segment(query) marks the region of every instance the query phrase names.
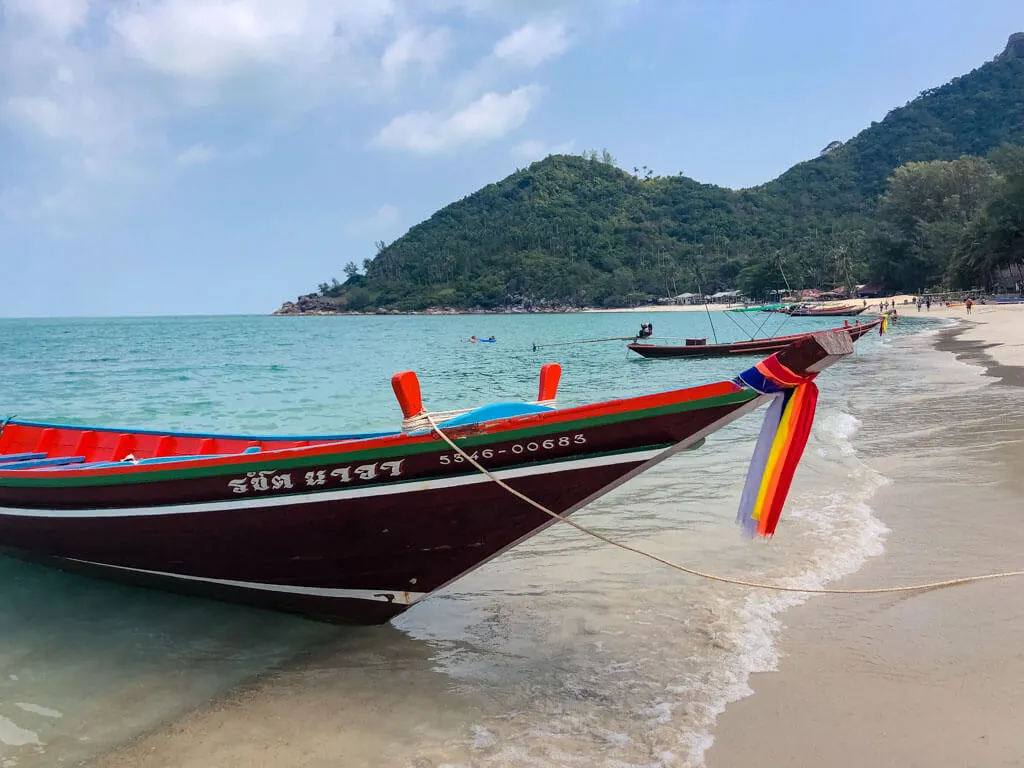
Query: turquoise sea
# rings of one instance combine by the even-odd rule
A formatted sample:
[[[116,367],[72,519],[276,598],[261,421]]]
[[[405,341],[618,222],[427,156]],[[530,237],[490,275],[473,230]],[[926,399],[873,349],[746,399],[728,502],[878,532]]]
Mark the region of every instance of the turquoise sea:
[[[271,727],[339,754],[305,763],[286,750],[273,765],[698,765],[724,703],[746,694],[749,673],[774,665],[780,611],[801,599],[697,582],[556,526],[429,599],[387,627],[354,629],[88,580],[0,558],[0,767],[23,768],[107,760],[109,751],[257,681],[256,704],[288,703]],[[628,335],[650,320],[659,338],[704,336],[726,340],[833,327],[841,320],[715,313],[669,312],[523,315],[324,317],[226,317],[0,320],[0,417],[158,429],[285,434],[397,429],[402,417],[389,387],[392,373],[412,369],[420,375],[426,407],[440,410],[536,396],[538,371],[545,362],[562,363],[562,405],[728,379],[756,360],[643,360],[615,342],[532,349],[535,344]],[[913,397],[900,383],[906,366],[940,364],[924,337],[934,325],[908,315],[885,338],[872,334],[857,342],[855,355],[822,375],[819,418],[779,533],[770,543],[742,540],[732,520],[760,418],[753,415],[711,437],[701,451],[676,457],[579,513],[580,521],[639,546],[714,571],[814,585],[842,576],[882,550],[885,528],[871,513],[870,497],[886,478],[859,455],[856,437],[861,424],[887,418],[877,395]],[[221,733],[237,733],[238,750],[248,742],[240,725],[260,716],[250,712],[231,720],[229,705]],[[495,344],[465,344],[469,335],[498,338]]]
[[[60,422],[209,431],[285,433],[329,433],[396,428],[402,418],[390,387],[390,376],[405,369],[419,374],[427,408],[439,410],[506,399],[534,399],[540,365],[556,361],[564,366],[559,400],[567,405],[619,395],[636,394],[733,377],[744,365],[743,360],[649,361],[625,350],[626,341],[533,349],[534,344],[630,335],[644,318],[654,323],[657,337],[705,337],[724,341],[750,337],[749,333],[793,333],[843,324],[841,319],[787,318],[766,313],[719,313],[713,325],[705,313],[682,312],[645,315],[626,313],[528,315],[299,317],[207,317],[53,320],[0,320],[0,414]],[[497,338],[496,344],[460,342],[472,336]]]

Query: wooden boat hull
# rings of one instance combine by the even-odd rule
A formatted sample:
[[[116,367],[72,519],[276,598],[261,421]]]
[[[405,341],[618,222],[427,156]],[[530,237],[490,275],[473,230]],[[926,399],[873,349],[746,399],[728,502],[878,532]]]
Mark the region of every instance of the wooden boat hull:
[[[668,345],[635,343],[627,345],[628,349],[646,358],[656,359],[675,358],[700,358],[757,355],[763,356],[775,353],[800,340],[813,336],[815,332],[773,338],[713,345]],[[854,342],[879,326],[881,319],[867,323],[834,329],[825,332],[847,332]]]
[[[554,521],[516,498],[438,446],[428,453],[391,452],[377,457],[330,457],[289,470],[261,469],[258,463],[246,472],[133,485],[0,487],[0,542],[22,554],[30,553],[62,568],[329,619],[367,624],[392,617],[430,593]],[[562,514],[613,487],[643,464],[668,457],[675,448],[727,423],[756,405],[750,391],[721,391],[695,409],[594,426],[585,422],[559,425],[516,440],[496,439],[472,446],[472,452],[493,454],[488,464],[515,488]],[[333,479],[330,490],[298,494],[251,491],[235,495],[229,484],[261,470],[269,481],[288,474],[293,485],[308,473]],[[344,488],[337,481],[337,469],[401,462],[401,476]]]
[[[82,469],[5,469],[0,458],[0,545],[8,554],[74,572],[298,614],[322,620],[368,624],[381,623],[556,521],[479,474],[432,432],[422,431],[257,453],[148,466],[83,465]],[[561,515],[568,515],[660,461],[699,442],[706,436],[757,407],[768,397],[737,380],[644,396],[445,428],[457,444],[511,485]],[[848,351],[822,335],[779,353],[793,371],[826,366]],[[0,454],[11,455],[54,427],[11,422],[0,436]],[[100,440],[93,429],[79,430],[78,443]],[[207,436],[176,435],[183,442]]]
[[[53,525],[37,520],[5,521],[2,538],[20,544],[13,554],[66,570],[181,593],[229,601],[332,621],[371,624],[387,621],[433,591],[552,522],[551,518],[519,501],[493,483],[487,481],[362,499],[340,499],[264,509],[240,508],[195,515],[134,516],[129,518],[93,517]],[[531,475],[515,479],[512,486],[561,512],[639,466],[644,460],[626,458],[614,464],[564,469],[556,474]]]
[[[856,316],[861,314],[867,310],[866,306],[858,307],[854,306],[818,309],[791,309],[785,312],[794,317],[827,317],[850,316]]]

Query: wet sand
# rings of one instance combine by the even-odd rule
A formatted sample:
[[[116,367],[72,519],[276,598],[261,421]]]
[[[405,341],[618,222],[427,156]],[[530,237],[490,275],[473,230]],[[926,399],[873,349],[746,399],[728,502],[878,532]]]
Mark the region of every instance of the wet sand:
[[[723,768],[751,762],[775,766],[1009,766],[1024,762],[1024,643],[1023,579],[1016,578],[900,596],[818,597],[784,615],[780,670],[752,677],[754,695],[729,706],[717,723],[714,746],[705,755],[708,768]],[[871,501],[877,516],[891,528],[883,555],[832,587],[862,587],[899,585],[1024,568],[1024,529],[1020,524],[1021,500],[1024,496],[1024,388],[1024,369],[1007,364],[1018,357],[1024,330],[1024,315],[1016,308],[992,308],[971,318],[980,321],[938,334],[937,347],[972,365],[985,365],[985,375],[997,379],[968,398],[937,398],[922,415],[922,429],[915,434],[884,436],[884,427],[866,425],[860,444],[893,481]]]
[[[933,309],[932,314],[938,317],[955,318],[961,321],[958,327],[939,341],[938,348],[952,353],[965,362],[985,366],[986,374],[1017,386],[1024,386],[1024,305],[977,305],[968,316],[964,307],[945,309]]]
[[[291,660],[289,664],[177,720],[81,765],[108,768],[185,767],[204,768],[259,768],[277,766],[387,766],[408,764],[401,758],[419,739],[437,740],[456,729],[461,713],[448,722],[447,712],[457,712],[455,688],[439,685],[429,659],[432,649],[405,636],[391,626],[351,629],[324,647]]]

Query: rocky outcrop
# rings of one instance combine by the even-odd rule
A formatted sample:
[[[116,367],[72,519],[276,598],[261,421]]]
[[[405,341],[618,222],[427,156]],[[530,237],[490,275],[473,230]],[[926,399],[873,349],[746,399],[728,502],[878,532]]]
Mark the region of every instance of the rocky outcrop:
[[[287,301],[277,310],[272,314],[277,315],[310,315],[337,314],[344,311],[336,299],[315,293],[301,296],[294,302]]]
[[[996,58],[1003,59],[1010,59],[1015,58],[1024,59],[1024,32],[1019,32],[1010,35],[1007,45],[1002,54]]]

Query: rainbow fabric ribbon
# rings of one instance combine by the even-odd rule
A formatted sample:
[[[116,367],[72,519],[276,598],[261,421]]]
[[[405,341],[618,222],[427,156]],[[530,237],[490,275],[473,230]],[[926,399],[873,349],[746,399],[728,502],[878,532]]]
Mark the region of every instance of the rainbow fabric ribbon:
[[[790,370],[773,356],[740,374],[736,382],[762,393],[775,395],[765,417],[748,472],[736,520],[749,535],[773,536],[796,470],[806,445],[813,423],[819,391],[813,380],[817,374],[800,375]]]

